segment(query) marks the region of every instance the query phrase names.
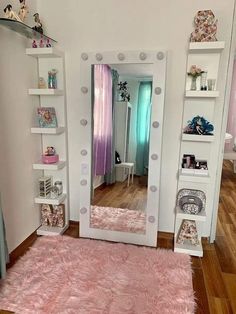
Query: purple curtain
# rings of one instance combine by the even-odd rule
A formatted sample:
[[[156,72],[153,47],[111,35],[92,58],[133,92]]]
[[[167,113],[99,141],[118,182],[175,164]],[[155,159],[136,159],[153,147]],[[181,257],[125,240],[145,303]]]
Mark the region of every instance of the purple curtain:
[[[111,171],[112,165],[112,102],[112,73],[110,67],[107,65],[94,65],[94,106],[93,110],[94,120],[93,148],[94,175],[104,175]]]
[[[234,141],[236,137],[236,61],[234,61],[233,75],[232,80],[231,91],[229,109],[228,116],[227,129],[227,133],[231,134],[233,137],[233,138],[230,144],[226,144],[226,148],[230,149],[230,148],[232,149]]]

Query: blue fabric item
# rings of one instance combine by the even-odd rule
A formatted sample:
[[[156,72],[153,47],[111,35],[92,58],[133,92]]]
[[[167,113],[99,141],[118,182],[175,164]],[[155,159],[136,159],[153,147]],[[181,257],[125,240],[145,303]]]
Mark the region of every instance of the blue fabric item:
[[[0,199],[0,278],[4,278],[6,274],[6,264],[9,260],[8,250],[6,241],[5,228],[3,216],[1,205],[1,197]]]
[[[150,80],[145,82],[141,82],[139,86],[138,100],[137,113],[136,136],[137,141],[136,164],[136,174],[140,176],[147,174],[148,169],[149,149],[150,124],[151,112],[151,107],[152,87],[152,83]]]

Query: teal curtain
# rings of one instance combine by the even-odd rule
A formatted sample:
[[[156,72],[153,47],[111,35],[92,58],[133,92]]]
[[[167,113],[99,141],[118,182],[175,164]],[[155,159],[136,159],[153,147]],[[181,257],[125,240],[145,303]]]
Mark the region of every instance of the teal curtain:
[[[113,136],[112,137],[112,157],[111,155],[112,168],[110,172],[105,175],[105,183],[108,185],[115,183],[115,137],[114,139],[115,133],[115,102],[116,102],[118,98],[117,91],[118,91],[117,88],[119,81],[119,75],[117,71],[112,69],[112,132]]]
[[[4,223],[2,210],[1,205],[1,196],[0,198],[0,278],[4,278],[6,274],[6,264],[9,260],[8,250],[7,247],[5,231],[5,227]]]
[[[147,174],[148,169],[149,149],[149,140],[150,128],[151,108],[152,86],[152,81],[146,81],[144,82],[140,82],[138,96],[137,112],[136,135],[137,144],[136,159],[136,175],[141,176]]]

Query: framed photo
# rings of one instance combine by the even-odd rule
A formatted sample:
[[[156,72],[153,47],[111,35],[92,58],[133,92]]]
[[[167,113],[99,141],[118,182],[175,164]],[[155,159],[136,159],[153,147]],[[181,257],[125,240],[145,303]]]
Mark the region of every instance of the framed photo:
[[[46,128],[54,128],[58,126],[57,121],[57,119],[55,109],[54,107],[40,107],[38,108],[37,109],[37,114],[39,127]]]
[[[62,228],[65,224],[65,205],[63,204],[58,205],[42,204],[41,207],[41,224],[45,226],[58,227]]]

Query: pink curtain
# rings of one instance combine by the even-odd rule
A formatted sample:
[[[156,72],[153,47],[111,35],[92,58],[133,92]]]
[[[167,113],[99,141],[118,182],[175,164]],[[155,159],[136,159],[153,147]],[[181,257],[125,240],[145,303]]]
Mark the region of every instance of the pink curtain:
[[[104,175],[111,171],[112,165],[112,102],[112,73],[110,67],[107,65],[94,65],[94,108],[93,112],[94,118],[93,151],[94,175]]]
[[[229,109],[228,116],[227,129],[227,133],[231,134],[233,137],[233,138],[230,144],[227,144],[225,145],[227,149],[232,149],[236,135],[236,61],[234,61],[233,75],[232,80],[231,91]]]

